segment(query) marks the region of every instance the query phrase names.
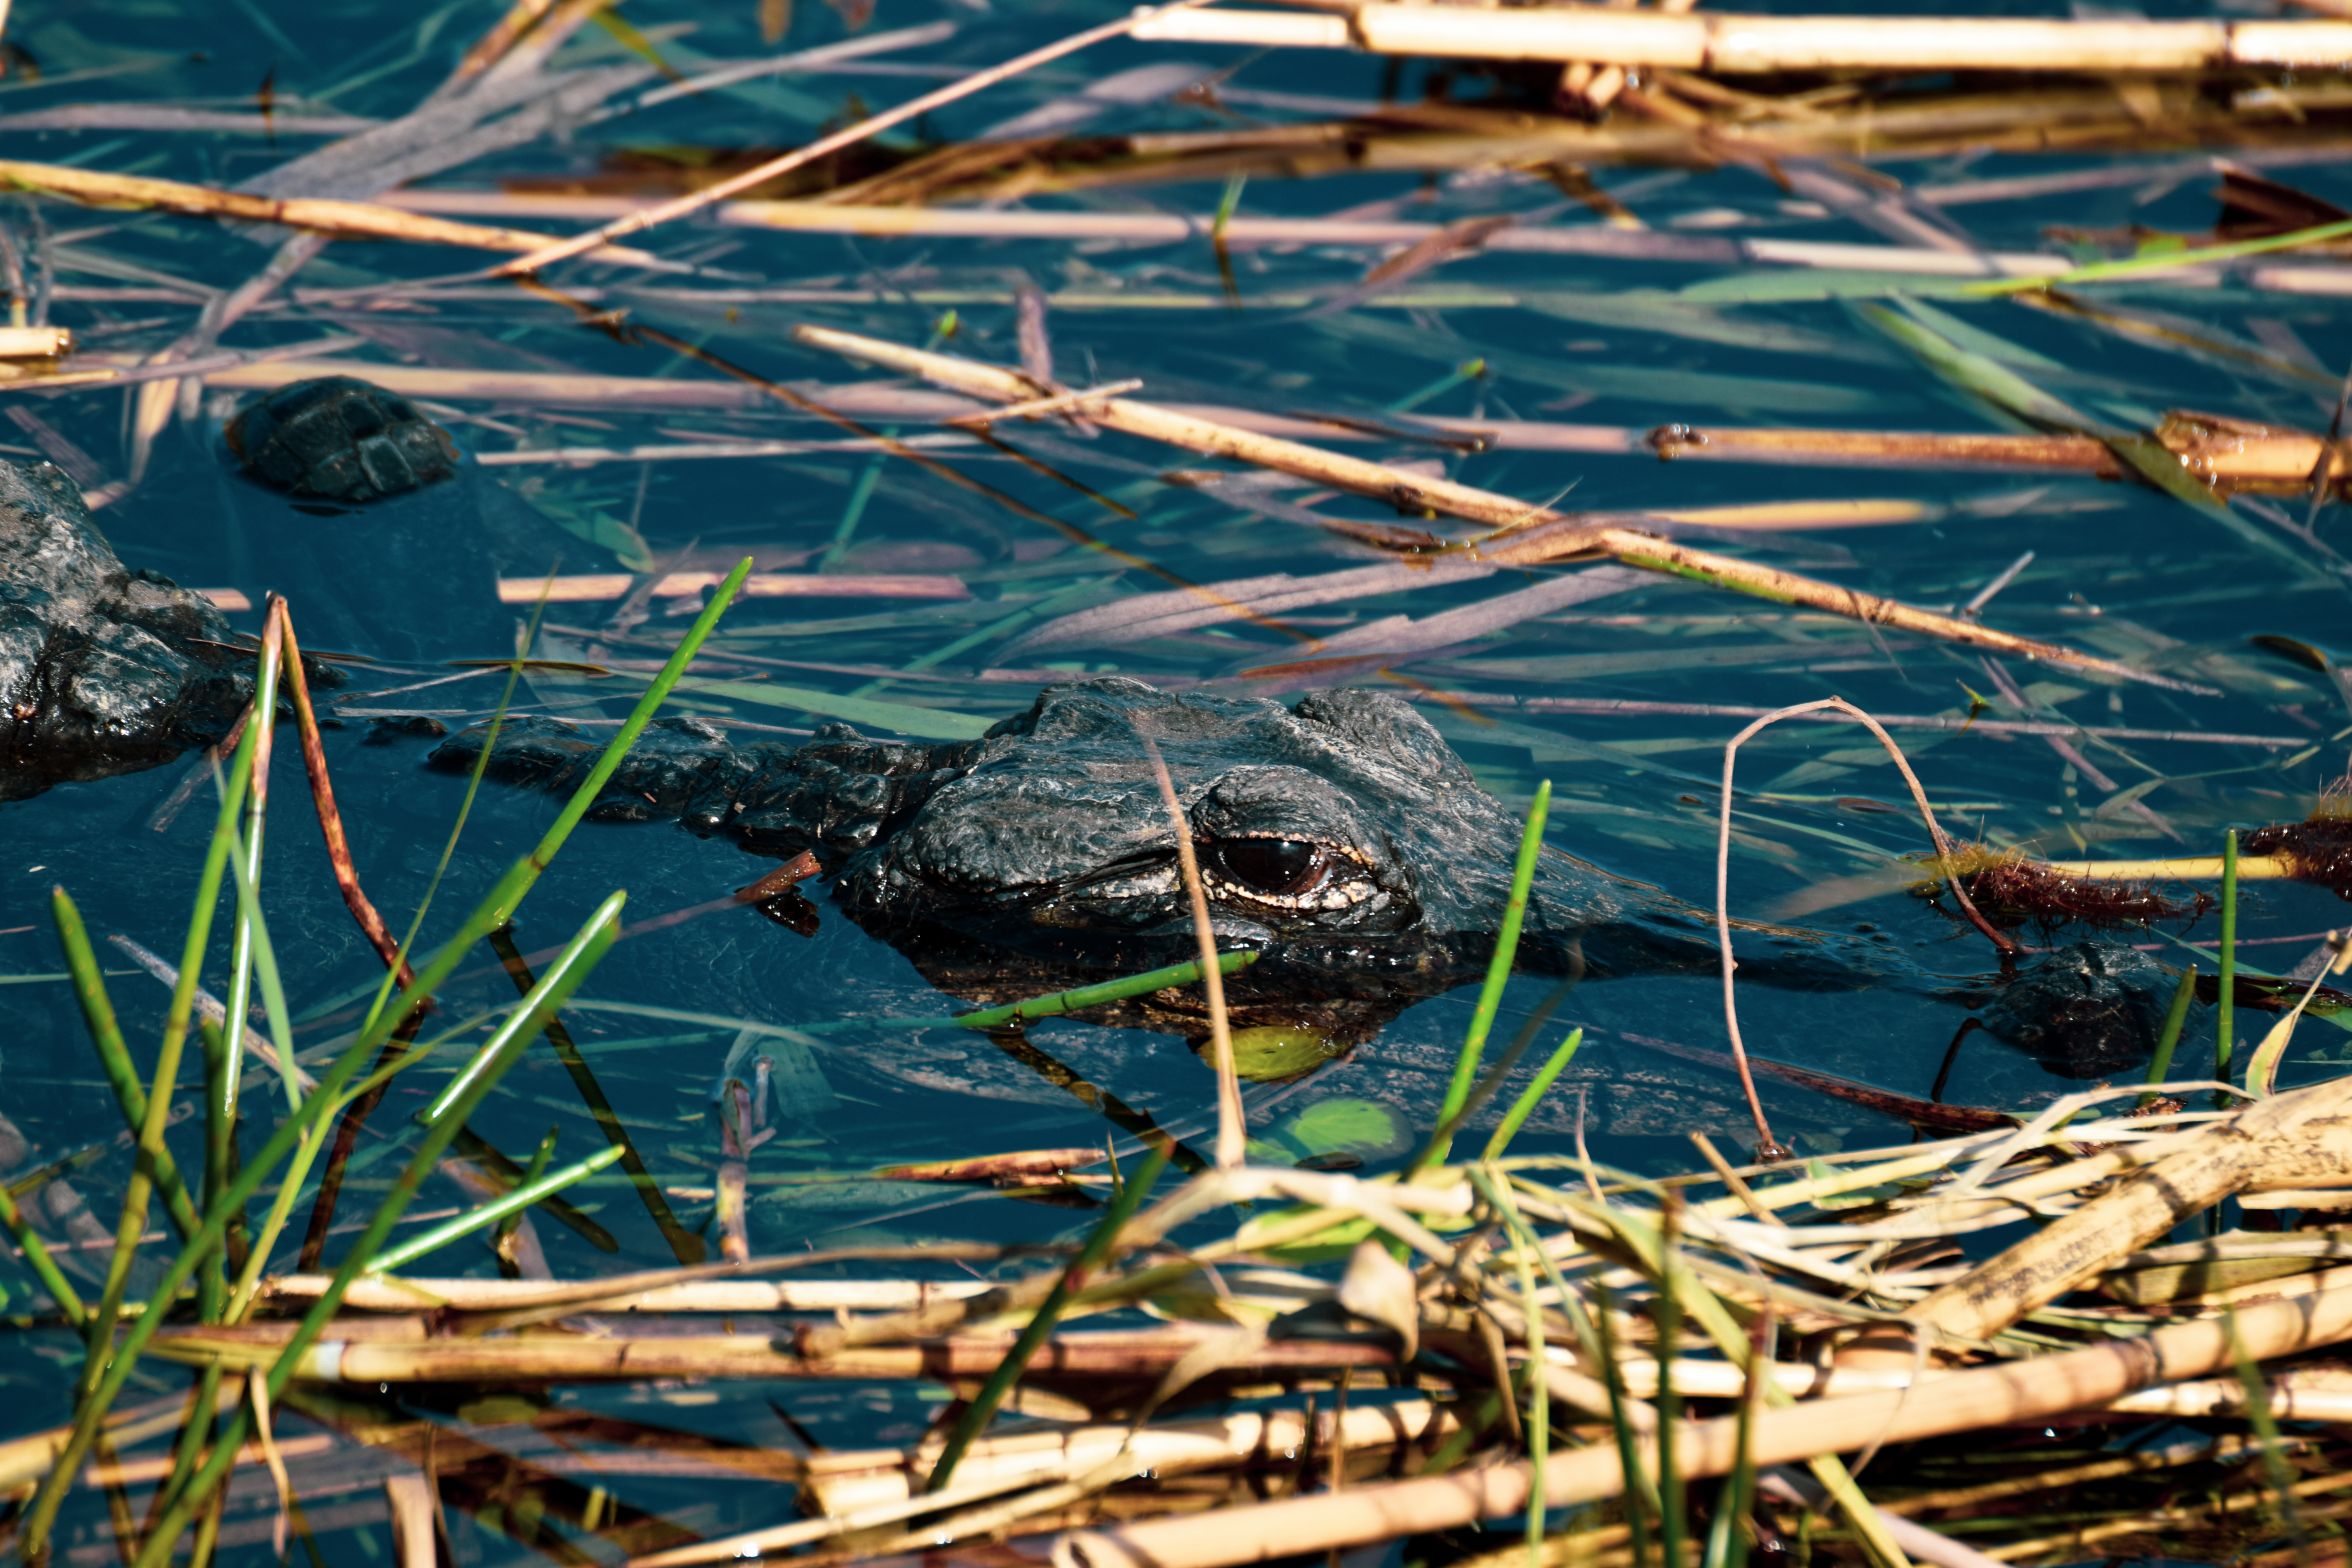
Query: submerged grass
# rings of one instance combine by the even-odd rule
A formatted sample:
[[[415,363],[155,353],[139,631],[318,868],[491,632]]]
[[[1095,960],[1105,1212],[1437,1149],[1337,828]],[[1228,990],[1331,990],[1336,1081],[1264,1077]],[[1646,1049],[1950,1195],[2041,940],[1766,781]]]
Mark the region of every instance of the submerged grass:
[[[19,1544],[28,1557],[42,1554],[63,1495],[143,1349],[161,1327],[179,1289],[224,1243],[229,1229],[264,1182],[278,1177],[281,1200],[300,1186],[299,1170],[318,1149],[325,1123],[349,1103],[344,1086],[491,930],[505,924],[562,847],[656,710],[699,651],[753,563],[747,558],[723,582],[538,844],[503,876],[390,1006],[391,973],[357,1036],[226,1187],[213,1195],[199,1223],[118,1345],[114,1333],[162,1142],[164,1108],[169,1106],[220,882],[236,842],[234,826],[265,723],[248,724],[224,789],[221,812],[199,879],[199,895],[139,1137],[144,1157],[134,1172],[103,1295],[90,1317],[88,1354],[71,1431],[24,1517]],[[547,1014],[582,981],[614,938],[618,896],[569,943],[559,966],[542,975],[533,992],[438,1103],[448,1112],[427,1129],[422,1146],[436,1152],[463,1127],[464,1115],[511,1060],[511,1045],[531,1039]],[[175,1550],[178,1531],[233,1463],[251,1417],[241,1409],[202,1468],[165,1505],[163,1524],[146,1537],[143,1562]],[[363,1266],[408,1200],[396,1188],[338,1274],[334,1297]],[[250,1270],[269,1256],[286,1213],[282,1200],[252,1247]],[[266,663],[256,713],[274,713],[274,665]],[[413,1162],[401,1181],[409,1194],[431,1162]],[[272,1392],[282,1392],[292,1356],[271,1369]],[[386,1078],[426,1054],[416,1051],[378,1070]],[[202,1423],[191,1423],[183,1456],[196,1452]],[[314,1337],[328,1314],[319,1313],[297,1332]],[[292,1156],[299,1162],[290,1176],[277,1168]],[[250,1280],[238,1294],[250,1301]]]

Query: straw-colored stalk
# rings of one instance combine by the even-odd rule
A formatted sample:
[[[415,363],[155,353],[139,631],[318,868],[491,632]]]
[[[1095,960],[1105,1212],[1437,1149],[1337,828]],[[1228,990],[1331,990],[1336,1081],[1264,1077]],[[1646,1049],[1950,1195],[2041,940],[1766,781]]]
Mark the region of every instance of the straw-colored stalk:
[[[58,165],[0,159],[0,189],[22,189],[100,207],[163,210],[187,215],[270,223],[337,236],[433,244],[506,252],[531,251],[556,242],[551,236],[507,228],[455,222],[372,203],[320,198],[274,198],[152,177],[122,175]],[[642,251],[624,247],[604,247],[600,258],[671,270],[671,264]]]
[[[1907,1315],[1911,1327],[1961,1341],[1986,1340],[2171,1230],[2179,1221],[2276,1172],[2281,1162],[2306,1170],[2321,1133],[2344,1126],[2338,1119],[2352,1102],[2352,1080],[2335,1080],[2250,1103],[2197,1136],[2189,1146],[2166,1156],[1915,1304]]]
[[[692,1278],[700,1269],[667,1271],[684,1277],[676,1283],[629,1286],[620,1281],[557,1282],[485,1278],[364,1277],[351,1284],[344,1305],[358,1311],[409,1313],[420,1311],[511,1312],[551,1309],[620,1313],[752,1315],[783,1312],[900,1311],[978,1295],[990,1287],[978,1281],[854,1280],[782,1281]],[[260,1296],[267,1302],[288,1303],[314,1299],[325,1290],[329,1275],[295,1274],[266,1280]]]
[[[969,598],[971,590],[963,578],[939,574],[852,574],[842,575],[755,573],[746,578],[739,592],[745,597],[866,597],[944,600]],[[638,589],[643,579],[621,573],[502,578],[497,585],[502,604],[536,604],[543,596],[550,603],[596,602],[619,599]],[[718,584],[723,574],[704,571],[676,571],[655,579],[647,592],[651,598],[695,598]]]
[[[2352,1289],[2292,1301],[2249,1306],[2229,1322],[2211,1320],[2165,1326],[2144,1337],[1960,1373],[1937,1380],[1932,1400],[1901,1388],[1758,1411],[1752,1421],[1745,1458],[1759,1467],[2092,1409],[2155,1383],[2207,1376],[2233,1366],[2240,1353],[2257,1362],[2352,1338]],[[1367,1484],[1339,1493],[1233,1508],[1212,1520],[1152,1521],[1070,1533],[1055,1543],[1057,1568],[1213,1568],[1338,1550],[1520,1513],[1539,1485],[1550,1508],[1564,1508],[1618,1496],[1627,1482],[1615,1447],[1597,1443],[1557,1455],[1540,1471],[1523,1462],[1400,1482]],[[1723,1417],[1680,1426],[1673,1441],[1676,1471],[1688,1480],[1723,1475],[1740,1461],[1741,1419]]]
[[[533,273],[556,262],[593,251],[614,237],[643,231],[721,202],[937,109],[1053,61],[1128,34],[1152,20],[1205,2],[1201,0],[1172,0],[1157,7],[1143,8],[983,69],[699,189],[615,219],[595,231],[566,240],[543,242],[498,270],[508,276]]]
[[[1140,736],[1177,844],[1181,881],[1186,891],[1196,941],[1211,1035],[1211,1060],[1215,1074],[1218,1124],[1215,1155],[1217,1166],[1232,1170],[1246,1159],[1246,1116],[1240,1091],[1218,960],[1218,944],[1188,820],[1168,768],[1148,731]]]
[[[2218,880],[2223,875],[2223,857],[2216,855],[2084,861],[2045,861],[2027,858],[2024,864],[2061,877],[2087,881],[2133,882]],[[2242,855],[2236,860],[2235,875],[2242,880],[2297,880],[2306,873],[2307,868],[2287,857]]]
[[[452,73],[448,85],[454,87],[480,76],[501,60],[512,48],[553,6],[555,0],[514,0],[507,12],[469,50]]]
[[[2217,1378],[2191,1380],[2138,1390],[2106,1402],[2098,1408],[2108,1414],[2169,1415],[2187,1418],[2242,1416],[2250,1408],[2246,1384],[2232,1374]],[[1819,1395],[1828,1389],[1845,1396],[1867,1391],[1913,1388],[1921,1398],[1933,1398],[1943,1379],[1962,1373],[1933,1373],[1916,1379],[1908,1367],[1863,1370],[1782,1363],[1758,1363],[1780,1391],[1801,1398]],[[2292,1368],[2264,1378],[2270,1411],[2281,1420],[2352,1420],[2352,1378],[2327,1368]],[[1671,1368],[1675,1388],[1686,1397],[1733,1401],[1747,1392],[1749,1372],[1724,1361],[1681,1360]],[[1647,1399],[1657,1394],[1660,1370],[1656,1361],[1632,1360],[1620,1368],[1627,1394]]]
[[[967,581],[947,574],[803,574],[757,573],[747,578],[739,593],[745,598],[869,598],[935,600],[965,599],[971,595]],[[520,605],[548,603],[597,603],[621,600],[639,589],[644,580],[624,572],[500,578],[497,587],[501,603]],[[721,574],[689,571],[666,573],[645,590],[648,597],[660,599],[697,598],[720,580]],[[253,609],[252,600],[243,590],[231,587],[210,587],[195,590],[220,610],[232,613]]]
[[[960,1484],[1015,1478],[1038,1480],[1082,1472],[1125,1453],[1135,1459],[1137,1471],[1163,1475],[1251,1464],[1293,1464],[1300,1453],[1383,1448],[1445,1435],[1457,1425],[1452,1407],[1417,1398],[1317,1412],[1285,1408],[1236,1412],[1205,1419],[1156,1423],[1138,1428],[1125,1423],[1030,1431],[975,1441],[955,1473]],[[934,1438],[914,1450],[837,1451],[809,1456],[806,1484],[825,1513],[838,1514],[911,1495],[931,1469],[940,1445]]]
[[[437,1504],[429,1478],[422,1473],[402,1473],[386,1477],[383,1486],[391,1522],[394,1558],[400,1568],[433,1568],[440,1561],[437,1542]]]
[[[27,360],[56,360],[71,356],[74,345],[73,333],[67,328],[42,326],[0,326],[0,361]]]
[[[1198,241],[1215,229],[1229,250],[1301,245],[1409,248],[1442,237],[1445,226],[1400,219],[1228,216],[1110,210],[1032,210],[749,199],[720,203],[702,217],[723,226],[881,238],[984,239],[1043,242],[1107,241],[1140,244],[1182,244]],[[1932,248],[1759,237],[1733,240],[1640,232],[1636,236],[1584,226],[1526,224],[1495,229],[1481,238],[1482,250],[1545,255],[1612,255],[1802,267],[1858,268],[1948,277],[2041,276],[2066,270],[2070,259],[2058,253],[1992,251],[1961,254]],[[640,205],[627,196],[433,188],[389,193],[384,202],[404,210],[450,215],[589,220],[625,216]],[[1143,308],[1130,291],[1117,296],[1126,309]],[[1092,292],[1059,290],[1055,302],[1086,296]]]
[[[1220,10],[1163,14],[1136,25],[1135,36],[1142,41],[1355,49],[1384,54],[1660,67],[1727,76],[1826,71],[2007,71],[2115,74],[2264,69],[2341,72],[2352,62],[2352,21],[2052,20],[2017,17],[1691,15],[1583,6],[1439,7],[1391,2],[1354,5],[1344,13]]]
[[[1660,456],[1675,460],[1720,460],[1865,466],[2019,468],[2083,472],[2112,480],[2129,477],[2108,443],[2087,436],[2052,434],[1989,434],[1675,426],[1653,433],[1650,443]],[[2152,433],[2195,476],[2229,493],[2304,494],[2321,481],[2341,493],[2352,486],[2352,442],[2328,439],[2302,431],[2177,412],[2168,413]]]
[[[2110,479],[2129,478],[2106,443],[2085,436],[1676,426],[1664,430],[1542,421],[1428,418],[1415,425],[1484,442],[1493,450],[1659,455],[1673,460],[2073,471]],[[765,404],[757,389],[732,382],[417,366],[298,357],[218,365],[201,373],[209,385],[238,390],[267,389],[322,375],[355,374],[412,397],[567,406],[746,409]],[[2175,411],[2152,432],[2192,473],[2234,493],[2303,494],[2324,466],[2339,489],[2352,485],[2352,440],[2328,441],[2306,432]],[[1820,529],[1933,521],[1944,513],[1915,503],[1802,501],[1658,511],[1657,517],[1709,528]],[[1334,442],[1378,439],[1371,431],[1323,421],[1231,406],[1182,404],[1161,407],[1266,436]],[[832,387],[827,399],[843,412],[954,420],[967,416],[968,404],[943,394]],[[775,442],[493,454],[490,461],[581,462],[738,455],[757,458],[788,448]],[[1050,411],[1083,402],[1089,394],[1075,392],[1034,400]],[[103,365],[126,378],[138,367],[86,354],[78,363]],[[976,215],[879,209],[909,219]],[[557,578],[559,601],[571,582],[601,580]]]
[[[978,1379],[993,1371],[1013,1341],[1009,1335],[969,1335],[904,1346],[858,1346],[817,1354],[797,1354],[764,1333],[624,1336],[594,1340],[571,1334],[532,1331],[487,1338],[429,1338],[422,1319],[337,1319],[295,1361],[291,1374],[296,1381],[358,1385],[634,1379],[653,1377],[744,1378]],[[1200,1350],[1206,1336],[1199,1331],[1174,1329],[1057,1334],[1035,1354],[1032,1378],[1157,1376]],[[156,1334],[152,1354],[191,1363],[218,1362],[230,1367],[275,1362],[295,1325],[272,1322],[229,1327],[193,1325]],[[1246,1370],[1267,1380],[1396,1367],[1399,1359],[1393,1345],[1366,1340],[1274,1341],[1254,1351]]]
[[[1497,493],[1252,432],[1167,408],[1124,398],[1088,398],[1080,404],[1088,421],[1149,439],[1282,472],[1392,504],[1400,510],[1442,513],[1487,525],[1499,533],[1466,549],[1480,559],[1518,567],[1599,555],[1665,574],[1694,578],[1774,600],[1975,647],[2050,662],[2122,680],[2178,685],[2147,671],[1742,560],[1693,549],[1632,528],[1602,525]],[[793,335],[807,345],[916,376],[986,402],[1018,403],[1057,392],[1020,373],[856,334],[803,325]]]

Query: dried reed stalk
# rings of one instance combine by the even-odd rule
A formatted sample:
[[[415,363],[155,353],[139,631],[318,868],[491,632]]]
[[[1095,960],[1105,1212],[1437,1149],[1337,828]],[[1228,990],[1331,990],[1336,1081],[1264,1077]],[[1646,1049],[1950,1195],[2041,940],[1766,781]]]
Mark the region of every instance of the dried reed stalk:
[[[73,334],[67,328],[40,326],[0,326],[0,360],[55,360],[70,356],[74,346]]]
[[[2083,436],[1676,426],[1655,429],[1542,421],[1427,418],[1413,425],[1482,441],[1492,449],[1605,454],[1651,453],[1677,461],[1742,461],[1900,467],[1936,466],[2075,471],[2110,479],[2129,478],[2106,443]],[[621,376],[394,365],[322,357],[191,364],[184,368],[225,389],[266,389],[321,375],[353,374],[408,395],[454,400],[604,407],[753,408],[767,401],[754,389],[733,382],[659,380]],[[2192,472],[2228,492],[2304,494],[2324,467],[2340,491],[2352,486],[2352,440],[2174,410],[2152,432]],[[1918,505],[1779,503],[1780,511],[1735,515],[1730,508],[1681,509],[1656,514],[1700,526],[1816,528],[1924,520],[1932,514]],[[1178,404],[1157,407],[1268,437],[1336,442],[1379,439],[1370,431],[1321,420],[1224,405]],[[832,388],[827,397],[841,411],[951,420],[966,414],[966,404],[937,394],[887,393],[878,388]],[[1037,401],[1058,411],[1104,393],[1065,392]],[[111,356],[84,354],[77,363],[115,368]],[[751,443],[743,455],[762,456],[763,447]],[[135,367],[123,365],[120,380],[128,382]]]
[[[1901,467],[1986,467],[2076,471],[2111,479],[2130,477],[2107,443],[2088,436],[2040,434],[1960,434],[1825,429],[1692,427],[1676,425],[1652,433],[1648,443],[1662,457],[1674,460],[1714,460]],[[2352,497],[2352,443],[2296,430],[2173,411],[2151,433],[2194,475],[2224,492],[2301,496],[2320,483]]]
[[[704,214],[704,220],[727,226],[880,237],[971,238],[1047,241],[1099,240],[1176,244],[1199,241],[1216,230],[1230,251],[1291,245],[1409,247],[1439,238],[1444,226],[1399,219],[1227,216],[1174,212],[1050,211],[793,200],[747,199],[722,203]],[[2045,276],[2066,271],[2070,258],[2053,252],[1972,251],[1964,255],[1923,247],[1530,224],[1496,229],[1481,240],[1486,251],[1684,261],[1695,264],[1852,268],[1948,277]],[[628,196],[435,188],[386,194],[387,206],[446,215],[588,220],[626,215],[639,206]],[[1058,298],[1089,298],[1088,291],[1061,290]]]
[[[339,236],[401,241],[510,252],[533,250],[551,243],[551,237],[526,231],[449,221],[377,204],[322,198],[274,198],[151,177],[113,174],[59,165],[0,159],[0,189],[16,188],[108,208],[156,209],[190,215],[277,224]],[[638,249],[604,246],[599,258],[673,271],[672,264]]]
[[[1246,1158],[1246,1115],[1240,1093],[1232,1039],[1225,1004],[1216,935],[1188,821],[1170,772],[1149,733],[1138,733],[1170,821],[1177,849],[1181,879],[1188,899],[1211,1034],[1211,1056],[1215,1073],[1218,1128],[1215,1159],[1218,1166],[1228,1169],[1239,1167]]]
[[[2243,69],[2343,72],[2352,62],[2352,21],[2054,20],[2019,17],[1692,15],[1583,6],[1441,7],[1380,0],[1338,14],[1232,10],[1166,13],[1138,23],[1133,35],[1141,41],[1356,49],[1385,54],[1660,67],[1725,76],[1830,71],[2001,71],[2091,73],[2193,73]]]
[[[1173,1474],[1248,1464],[1292,1464],[1301,1453],[1369,1449],[1415,1442],[1453,1430],[1455,1411],[1429,1399],[1415,1398],[1320,1412],[1285,1409],[1237,1412],[1198,1420],[1157,1423],[1138,1428],[1122,1423],[1034,1431],[982,1438],[971,1445],[956,1468],[958,1483],[997,1482],[1009,1478],[1046,1479],[1091,1468],[1126,1454],[1140,1473]],[[920,1487],[936,1458],[941,1443],[935,1436],[913,1450],[835,1451],[809,1457],[806,1484],[831,1516],[906,1498]]]
[[[496,270],[506,276],[531,273],[565,259],[593,251],[614,237],[639,232],[713,205],[991,86],[1101,42],[1124,36],[1156,17],[1203,4],[1206,0],[1174,0],[1155,8],[1143,8],[977,72],[703,188],[631,213],[572,239],[542,243]]]
[[[400,1568],[434,1568],[440,1560],[436,1523],[437,1505],[430,1480],[424,1473],[404,1473],[386,1477],[383,1484],[392,1530],[394,1557]]]
[[[1937,819],[1923,786],[1900,747],[1876,719],[1854,704],[1835,696],[1784,707],[1756,718],[1736,734],[1725,747],[1720,794],[1716,870],[1715,930],[1720,957],[1720,980],[1726,1028],[1736,1069],[1760,1142],[1758,1158],[1774,1161],[1789,1158],[1789,1152],[1772,1134],[1753,1079],[1737,1011],[1735,975],[1737,965],[1732,942],[1728,892],[1736,754],[1743,743],[1766,728],[1782,720],[1834,710],[1864,725],[1888,753],[1907,785],[1945,871],[1945,881],[1962,911],[2006,958],[2018,952],[2018,944],[1989,923],[1971,899],[1952,863],[1952,841]]]
[[[356,924],[387,967],[395,969],[400,985],[412,985],[416,976],[382,917],[362,888],[334,793],[322,737],[310,695],[301,650],[285,599],[272,595],[269,609],[283,640],[287,686],[295,712],[301,753],[314,806],[338,890]]]
[[[2187,1147],[2168,1155],[1915,1304],[1908,1315],[1911,1327],[1964,1341],[1984,1341],[2169,1231],[2178,1221],[2268,1177],[2275,1179],[2282,1161],[2298,1172],[2308,1169],[2318,1127],[2352,1109],[2352,1079],[2325,1082],[2251,1103],[2197,1136]]]
[[[428,1338],[421,1318],[338,1319],[298,1360],[291,1376],[304,1382],[440,1384],[644,1379],[649,1377],[871,1379],[981,1378],[995,1368],[1013,1342],[1011,1336],[964,1335],[903,1346],[858,1346],[821,1354],[796,1354],[765,1333],[671,1335],[659,1333],[592,1339],[569,1333],[527,1332],[483,1338]],[[1194,1329],[1058,1333],[1038,1350],[1027,1375],[1036,1378],[1132,1378],[1161,1376],[1215,1337]],[[196,1325],[159,1332],[149,1353],[175,1360],[243,1367],[273,1362],[297,1325],[287,1321],[227,1327]],[[1259,1380],[1397,1367],[1396,1347],[1369,1339],[1275,1341],[1256,1349],[1242,1371]]]
[[[1282,472],[1392,504],[1402,511],[1435,511],[1502,529],[1498,537],[1466,547],[1476,558],[1502,565],[1528,566],[1598,554],[1660,573],[1706,580],[1759,596],[1873,624],[2130,681],[2177,687],[2184,684],[2140,669],[1742,560],[1692,549],[1631,528],[1606,526],[1453,481],[1425,476],[1129,399],[1106,397],[1079,400],[1087,420],[1133,435]],[[1061,392],[1020,373],[833,329],[803,325],[793,335],[805,344],[916,376],[978,399],[1012,404]]]
[[[516,1313],[553,1310],[673,1314],[700,1313],[731,1315],[789,1312],[900,1311],[976,1296],[990,1287],[975,1281],[856,1280],[782,1281],[702,1278],[714,1269],[690,1268],[615,1279],[576,1282],[461,1278],[363,1276],[351,1284],[343,1304],[357,1311],[400,1313],[435,1311]],[[279,1303],[305,1302],[323,1293],[330,1276],[307,1273],[276,1277],[264,1282],[260,1298]]]
[[[805,574],[755,573],[747,577],[738,592],[745,597],[872,597],[938,600],[969,599],[969,586],[962,578],[938,574]],[[551,603],[603,602],[622,599],[640,588],[642,580],[623,572],[536,578],[500,578],[497,588],[502,604],[536,604],[543,596]],[[709,591],[724,578],[720,573],[687,571],[666,573],[644,591],[652,598],[690,598]]]
[[[1745,1456],[1756,1468],[2094,1408],[2156,1383],[2206,1376],[2233,1366],[2241,1354],[2257,1362],[2352,1338],[2352,1288],[2291,1301],[2249,1305],[2230,1322],[2209,1320],[2167,1326],[2137,1338],[1940,1377],[1930,1399],[1906,1387],[1755,1412]],[[1605,1443],[1576,1448],[1551,1459],[1540,1472],[1525,1462],[1352,1488],[1345,1492],[1232,1508],[1211,1519],[1152,1521],[1067,1533],[1055,1545],[1056,1568],[1214,1568],[1349,1548],[1520,1513],[1539,1487],[1549,1507],[1564,1508],[1620,1495],[1626,1480],[1617,1449]],[[1686,1480],[1724,1475],[1742,1460],[1742,1417],[1728,1416],[1682,1425],[1674,1435],[1675,1468]]]

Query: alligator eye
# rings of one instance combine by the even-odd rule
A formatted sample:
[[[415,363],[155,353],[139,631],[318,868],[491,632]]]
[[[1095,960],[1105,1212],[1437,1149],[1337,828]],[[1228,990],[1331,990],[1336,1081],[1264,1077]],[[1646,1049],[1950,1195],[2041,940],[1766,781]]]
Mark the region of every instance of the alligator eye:
[[[1214,873],[1248,891],[1274,898],[1296,897],[1316,891],[1330,878],[1335,857],[1323,846],[1307,840],[1253,837],[1222,839],[1206,846],[1202,857]]]

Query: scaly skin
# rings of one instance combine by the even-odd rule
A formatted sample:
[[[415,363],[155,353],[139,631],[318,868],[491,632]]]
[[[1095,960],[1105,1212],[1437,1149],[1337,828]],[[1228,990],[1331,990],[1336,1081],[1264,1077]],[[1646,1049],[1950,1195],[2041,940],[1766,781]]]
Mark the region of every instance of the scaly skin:
[[[617,774],[593,814],[608,820],[671,820],[773,856],[811,849],[833,874],[835,899],[857,924],[903,950],[943,989],[984,1001],[1147,968],[1192,955],[1196,943],[1172,830],[1144,746],[1148,737],[1168,765],[1198,850],[1219,944],[1259,950],[1262,960],[1227,988],[1239,1021],[1293,1021],[1307,1007],[1345,1036],[1361,1036],[1405,1001],[1447,990],[1484,972],[1506,899],[1521,823],[1487,792],[1420,713],[1391,695],[1357,689],[1310,694],[1290,708],[1262,699],[1164,692],[1133,679],[1105,678],[1048,687],[1028,710],[970,742],[935,745],[870,741],[834,724],[805,746],[729,743],[719,729],[696,720],[658,721]],[[1539,863],[1518,960],[1529,971],[1607,973],[1710,966],[1715,952],[1704,917],[1660,893],[1558,852]],[[491,776],[566,791],[588,770],[602,741],[553,720],[509,719],[490,762]],[[1876,977],[1826,937],[1749,937],[1742,973],[1807,987],[1846,988]],[[1170,992],[1125,1012],[1127,1022],[1178,1022],[1197,1002]],[[476,728],[436,750],[435,767],[470,769],[485,733]]]
[[[234,652],[227,623],[206,600],[159,577],[127,570],[94,524],[74,482],[52,464],[0,461],[0,801],[37,794],[55,783],[141,770],[221,735],[251,695],[251,659]]]

